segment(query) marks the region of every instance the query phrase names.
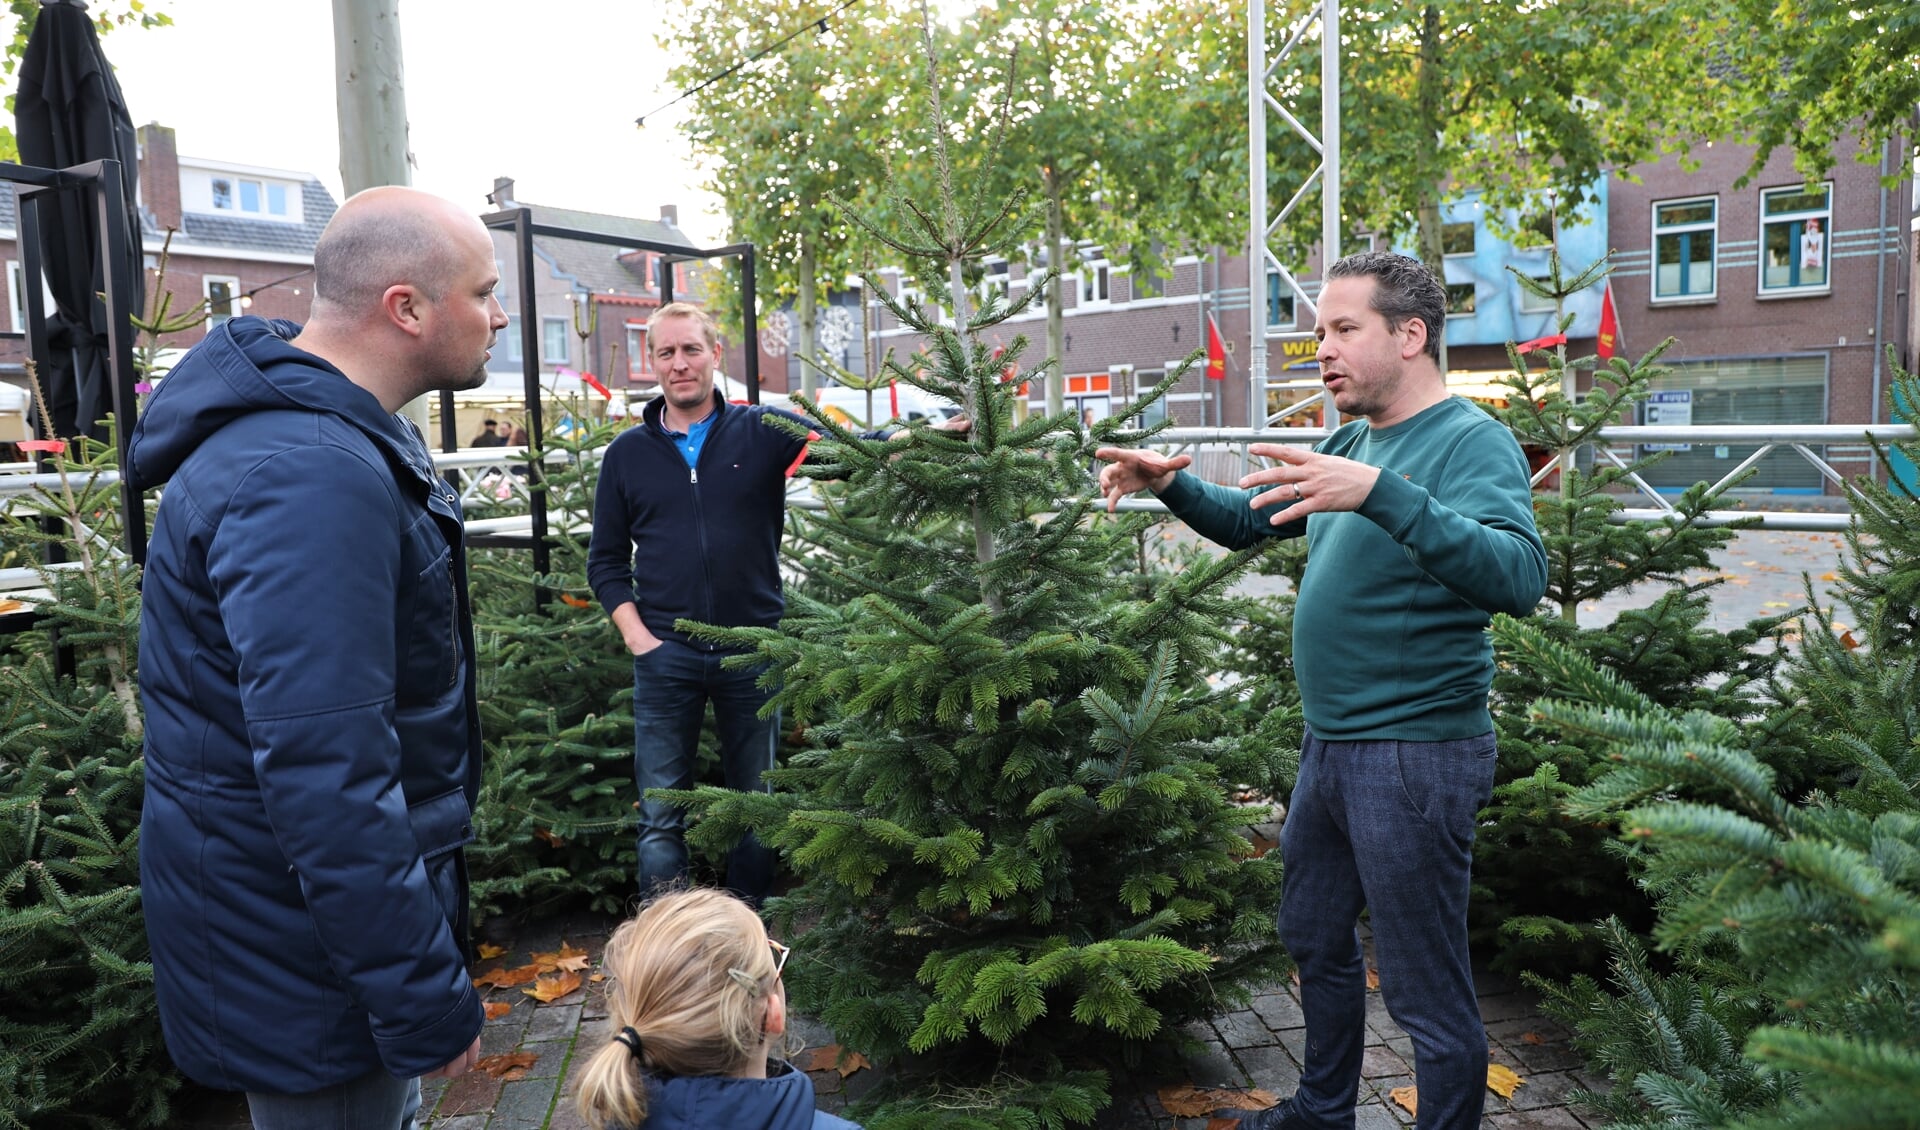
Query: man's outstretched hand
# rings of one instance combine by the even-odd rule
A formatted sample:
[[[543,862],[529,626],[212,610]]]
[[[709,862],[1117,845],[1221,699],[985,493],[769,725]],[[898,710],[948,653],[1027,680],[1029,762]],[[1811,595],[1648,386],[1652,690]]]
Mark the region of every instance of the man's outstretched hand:
[[[1191,465],[1193,459],[1188,455],[1165,456],[1149,450],[1107,447],[1095,450],[1095,457],[1107,463],[1100,471],[1099,482],[1109,513],[1115,512],[1119,500],[1141,490],[1150,490],[1157,494],[1170,486],[1179,471]]]

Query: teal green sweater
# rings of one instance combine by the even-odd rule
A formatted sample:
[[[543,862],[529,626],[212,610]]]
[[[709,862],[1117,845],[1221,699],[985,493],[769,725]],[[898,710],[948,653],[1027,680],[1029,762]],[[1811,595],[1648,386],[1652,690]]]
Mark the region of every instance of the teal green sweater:
[[[1486,734],[1493,728],[1487,700],[1494,667],[1486,629],[1492,613],[1529,614],[1546,591],[1546,555],[1534,524],[1526,462],[1511,432],[1466,400],[1451,398],[1391,427],[1377,429],[1360,420],[1339,429],[1315,449],[1384,469],[1358,512],[1324,512],[1277,527],[1268,522],[1281,506],[1254,511],[1248,501],[1257,491],[1211,484],[1183,471],[1161,496],[1172,511],[1205,537],[1235,549],[1265,536],[1307,536],[1309,553],[1294,619],[1294,665],[1307,722],[1317,737],[1329,740],[1446,740]]]

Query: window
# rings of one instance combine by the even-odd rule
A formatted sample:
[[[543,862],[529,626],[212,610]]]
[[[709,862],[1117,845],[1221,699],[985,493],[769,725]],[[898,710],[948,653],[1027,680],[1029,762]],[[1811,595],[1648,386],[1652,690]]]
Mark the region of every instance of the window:
[[[1796,290],[1825,291],[1828,286],[1831,215],[1831,183],[1809,190],[1799,185],[1761,191],[1761,258],[1760,289],[1762,293]]]
[[[1102,260],[1084,262],[1079,273],[1080,289],[1079,306],[1106,304],[1109,300],[1111,276],[1110,264]]]
[[[1290,328],[1296,325],[1295,298],[1292,288],[1283,281],[1277,272],[1269,272],[1266,276],[1266,293],[1267,323],[1268,327]]]
[[[1717,198],[1709,198],[1654,203],[1654,299],[1708,299],[1716,296],[1715,258],[1717,225]]]
[[[1554,299],[1540,296],[1522,287],[1518,288],[1521,299],[1519,305],[1520,312],[1529,314],[1552,313],[1555,309]],[[1545,288],[1551,285],[1550,277],[1545,275],[1528,276],[1534,282]]]
[[[1162,397],[1146,407],[1135,420],[1133,426],[1141,428],[1151,427],[1167,419],[1168,413],[1168,406],[1166,398]],[[1142,396],[1163,381],[1166,375],[1164,370],[1136,371],[1134,385],[1136,398]]]
[[[299,198],[288,184],[228,176],[214,176],[209,179],[210,200],[213,210],[291,219]]]
[[[1552,212],[1545,212],[1524,219],[1515,233],[1512,243],[1514,247],[1521,249],[1551,247],[1554,243],[1554,217]]]
[[[1464,222],[1443,222],[1441,240],[1443,255],[1449,256],[1460,255],[1472,255],[1475,251],[1476,225],[1470,221]]]
[[[628,358],[628,373],[630,378],[640,378],[648,372],[647,361],[646,330],[644,326],[631,324],[626,327],[626,347]]]
[[[14,332],[24,333],[27,329],[28,316],[22,265],[20,261],[10,259],[7,263],[7,287],[10,300],[12,320],[11,325]],[[43,300],[42,307],[43,317],[50,316],[54,312],[56,301],[50,288],[42,277]]]
[[[209,327],[218,325],[240,312],[238,301],[240,291],[238,279],[234,277],[216,276],[205,276],[203,280],[203,291],[209,313]]]
[[[1010,263],[1004,259],[991,259],[985,264],[983,276],[978,293],[983,304],[997,295],[1002,301],[1008,300],[1010,293]]]
[[[518,315],[508,315],[508,325],[500,332],[500,339],[505,341],[506,347],[504,354],[505,360],[519,366],[524,360],[520,319]]]
[[[569,360],[568,337],[570,328],[567,318],[542,318],[542,362],[564,364]]]
[[[1447,316],[1452,317],[1465,317],[1475,314],[1476,296],[1475,284],[1471,282],[1446,285],[1447,301]]]

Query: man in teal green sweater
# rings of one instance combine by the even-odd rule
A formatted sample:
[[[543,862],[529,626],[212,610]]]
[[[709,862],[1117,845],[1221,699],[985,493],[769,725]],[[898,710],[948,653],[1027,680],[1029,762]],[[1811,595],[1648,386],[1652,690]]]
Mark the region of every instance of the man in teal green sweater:
[[[1365,1033],[1365,966],[1356,922],[1369,907],[1384,1003],[1415,1046],[1419,1130],[1478,1130],[1482,1111],[1488,1045],[1472,982],[1466,923],[1474,824],[1492,789],[1496,743],[1487,702],[1494,663],[1485,629],[1493,612],[1527,615],[1545,593],[1546,557],[1533,521],[1527,464],[1512,434],[1478,408],[1447,393],[1437,355],[1446,310],[1444,288],[1425,265],[1396,253],[1368,252],[1343,258],[1327,271],[1315,321],[1322,378],[1340,412],[1358,418],[1312,449],[1256,443],[1251,452],[1278,461],[1228,489],[1184,472],[1191,457],[1105,447],[1100,485],[1109,502],[1147,488],[1200,534],[1234,549],[1267,537],[1308,537],[1309,555],[1295,613],[1294,664],[1308,729],[1280,843],[1286,875],[1278,921],[1281,936],[1298,965],[1308,1044],[1296,1094],[1242,1122],[1243,1130],[1344,1130],[1353,1126]]]

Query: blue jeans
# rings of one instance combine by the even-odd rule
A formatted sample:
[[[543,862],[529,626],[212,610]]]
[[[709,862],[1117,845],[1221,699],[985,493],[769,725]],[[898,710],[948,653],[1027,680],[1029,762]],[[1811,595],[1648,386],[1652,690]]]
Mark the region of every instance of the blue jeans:
[[[691,789],[701,726],[709,700],[713,705],[725,786],[738,791],[767,791],[761,774],[774,766],[779,712],[758,716],[771,694],[756,684],[764,668],[725,670],[720,663],[731,653],[706,651],[670,638],[653,650],[635,658],[635,778],[641,793],[637,846],[639,887],[644,896],[657,885],[677,882],[688,874],[688,854],[684,837],[685,811],[678,806],[645,798],[651,788]],[[750,833],[731,849],[727,862],[727,887],[757,906],[771,890],[775,856]]]
[[[260,1092],[246,1093],[253,1130],[412,1130],[422,1100],[419,1079],[398,1079],[378,1070],[354,1080],[305,1095],[283,1095]]]
[[[1322,741],[1309,732],[1303,744],[1299,777],[1282,827],[1283,892],[1279,916],[1280,936],[1298,965],[1307,1040],[1305,1062],[1294,1105],[1296,1120],[1317,1130],[1353,1128],[1365,1032],[1365,962],[1356,923],[1363,908],[1369,908],[1382,997],[1390,1014],[1412,1039],[1416,1061],[1419,1130],[1479,1130],[1488,1061],[1487,1037],[1477,1004],[1466,934],[1472,848],[1477,813],[1490,800],[1495,764],[1495,735],[1447,741]]]

